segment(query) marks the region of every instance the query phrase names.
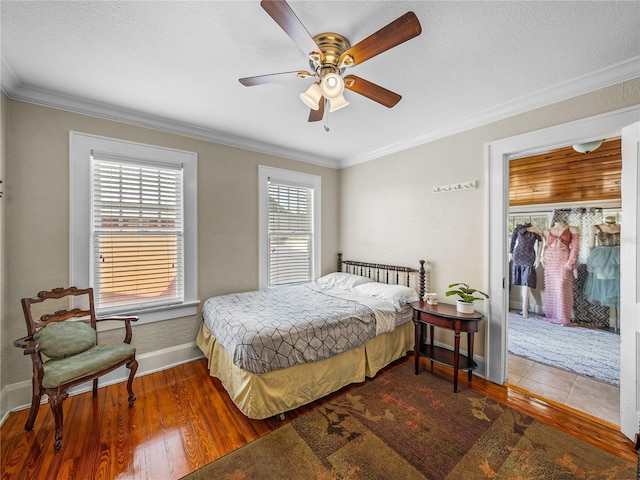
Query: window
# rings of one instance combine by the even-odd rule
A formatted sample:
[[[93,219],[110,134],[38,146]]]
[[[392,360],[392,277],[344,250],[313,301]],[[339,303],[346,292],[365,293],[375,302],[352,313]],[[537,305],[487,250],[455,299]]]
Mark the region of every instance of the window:
[[[141,323],[196,314],[197,305],[196,236],[196,155],[192,153],[126,142],[72,132],[70,140],[71,190],[71,284],[93,286],[98,314],[125,313],[139,315]]]
[[[528,212],[517,213],[510,213],[508,217],[507,242],[507,249],[509,249],[512,235],[515,228],[518,225],[530,223],[534,226],[545,230],[550,227],[551,213],[549,212],[541,212],[527,213]]]
[[[259,170],[260,184],[260,288],[272,287],[281,285],[308,282],[316,278],[319,271],[320,255],[320,177],[261,166]]]
[[[111,158],[107,155],[94,151],[92,155],[92,207],[93,247],[90,252],[93,269],[92,282],[97,310],[111,309],[115,310],[137,304],[147,307],[180,303],[184,300],[182,257],[183,245],[182,167],[158,166],[121,159]]]
[[[313,212],[312,208],[313,192],[312,188],[281,184],[274,181],[269,181],[268,189],[269,199],[268,232],[268,247],[269,253],[268,272],[269,286],[274,286],[291,283],[309,282],[312,278],[312,265],[311,260],[313,249]]]

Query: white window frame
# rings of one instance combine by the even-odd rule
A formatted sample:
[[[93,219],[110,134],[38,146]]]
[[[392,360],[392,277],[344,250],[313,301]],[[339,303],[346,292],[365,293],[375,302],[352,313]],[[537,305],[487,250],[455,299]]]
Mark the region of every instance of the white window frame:
[[[312,280],[317,279],[320,271],[321,251],[321,177],[314,175],[270,167],[259,165],[259,172],[259,289],[268,288],[268,264],[269,260],[268,241],[268,204],[269,196],[268,187],[270,178],[276,181],[313,189],[313,247],[312,270]]]
[[[137,143],[71,131],[69,139],[70,164],[70,239],[69,243],[70,271],[70,285],[81,287],[92,286],[91,270],[91,191],[91,150],[111,153],[118,156],[144,160],[150,163],[157,162],[164,164],[182,165],[183,170],[184,214],[184,300],[181,304],[127,311],[127,315],[138,315],[140,324],[195,315],[199,304],[197,293],[197,153]]]

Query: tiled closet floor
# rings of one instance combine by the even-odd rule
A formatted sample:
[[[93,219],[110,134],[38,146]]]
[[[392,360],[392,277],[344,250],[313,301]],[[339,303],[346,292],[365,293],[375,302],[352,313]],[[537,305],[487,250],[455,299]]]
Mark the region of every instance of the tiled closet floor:
[[[560,369],[508,353],[508,371],[507,382],[534,394],[594,416],[615,425],[620,425],[620,400],[619,387]]]

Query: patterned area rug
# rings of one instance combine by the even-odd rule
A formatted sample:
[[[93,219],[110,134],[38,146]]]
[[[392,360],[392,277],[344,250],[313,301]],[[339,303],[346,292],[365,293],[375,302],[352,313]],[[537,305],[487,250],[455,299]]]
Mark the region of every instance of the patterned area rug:
[[[262,479],[266,480],[299,479],[397,479],[402,480],[437,479],[546,479],[636,479],[636,465],[607,453],[464,387],[454,395],[451,382],[438,378],[425,370],[416,377],[411,361],[382,373],[377,378],[340,395],[272,432],[184,477],[189,480],[206,479],[233,480]]]
[[[509,352],[541,363],[554,366],[615,385],[619,385],[620,338],[618,334],[599,329],[579,327],[567,327],[547,322],[542,318],[532,316],[525,318],[518,314],[510,313],[508,333],[509,339]]]

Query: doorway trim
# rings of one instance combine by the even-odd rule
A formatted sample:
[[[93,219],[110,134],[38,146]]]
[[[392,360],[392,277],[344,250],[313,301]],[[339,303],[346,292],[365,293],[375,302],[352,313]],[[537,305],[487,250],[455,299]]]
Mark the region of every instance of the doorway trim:
[[[634,106],[504,139],[487,144],[486,157],[488,163],[487,170],[487,213],[488,217],[487,242],[487,281],[489,298],[487,312],[486,367],[485,376],[488,380],[501,385],[506,381],[507,364],[508,267],[507,256],[507,216],[509,207],[508,196],[508,165],[510,157],[522,156],[529,152],[534,154],[568,145],[606,138],[620,136],[622,127],[637,122],[640,118],[640,105]],[[628,212],[635,215],[639,212]]]

